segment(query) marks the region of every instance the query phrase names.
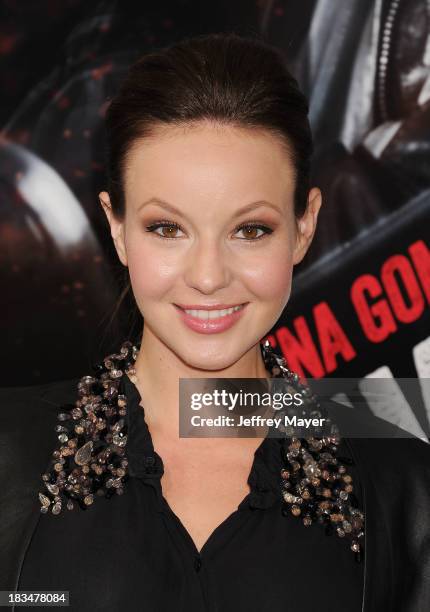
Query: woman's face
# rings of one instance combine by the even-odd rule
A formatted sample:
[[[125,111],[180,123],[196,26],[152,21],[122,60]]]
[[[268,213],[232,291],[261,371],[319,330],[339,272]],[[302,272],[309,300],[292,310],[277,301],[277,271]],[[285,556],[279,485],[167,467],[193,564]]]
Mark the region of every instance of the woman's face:
[[[297,223],[294,216],[294,169],[285,150],[274,136],[262,131],[200,123],[190,128],[167,127],[148,139],[136,141],[129,153],[124,177],[126,210],[123,220],[116,219],[112,213],[107,192],[101,192],[100,198],[110,223],[112,236],[121,262],[128,267],[134,296],[144,319],[144,342],[161,342],[190,366],[210,370],[222,369],[235,362],[265,336],[279,318],[290,296],[293,265],[302,259],[312,239],[321,200],[319,189],[311,189],[307,213]],[[233,315],[212,311],[215,318],[201,320],[195,312],[187,314],[182,308],[192,306],[207,318],[207,308],[214,306],[223,309],[239,305],[239,309]]]

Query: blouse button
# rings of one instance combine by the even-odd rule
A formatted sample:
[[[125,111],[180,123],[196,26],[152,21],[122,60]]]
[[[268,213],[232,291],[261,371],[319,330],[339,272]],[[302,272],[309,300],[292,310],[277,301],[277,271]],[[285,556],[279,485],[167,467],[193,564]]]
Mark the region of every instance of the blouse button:
[[[202,564],[202,561],[200,557],[196,557],[194,561],[194,567],[196,572],[199,572]]]
[[[155,457],[153,456],[146,456],[144,460],[145,471],[148,473],[152,473],[154,471],[155,461]]]

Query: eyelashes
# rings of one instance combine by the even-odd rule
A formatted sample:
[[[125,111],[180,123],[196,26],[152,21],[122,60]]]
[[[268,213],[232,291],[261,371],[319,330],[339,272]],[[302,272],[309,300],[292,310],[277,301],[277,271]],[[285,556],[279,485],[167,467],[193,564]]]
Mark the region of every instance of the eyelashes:
[[[234,233],[244,230],[248,231],[259,230],[263,232],[261,235],[249,238],[240,238],[242,241],[253,242],[260,240],[273,232],[273,229],[261,223],[246,223],[239,226],[235,229]],[[170,236],[161,234],[156,231],[161,228],[168,228],[174,231],[178,230],[182,231],[180,225],[174,222],[164,220],[160,220],[146,227],[145,231],[153,233],[162,239],[171,240],[179,239],[177,236]]]

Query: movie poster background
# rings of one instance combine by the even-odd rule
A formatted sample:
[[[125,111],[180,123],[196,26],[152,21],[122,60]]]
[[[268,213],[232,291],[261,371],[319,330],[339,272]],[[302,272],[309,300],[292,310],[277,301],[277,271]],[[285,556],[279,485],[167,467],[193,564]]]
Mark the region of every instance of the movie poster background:
[[[104,186],[104,143],[103,120],[109,97],[114,93],[128,66],[141,54],[186,36],[221,30],[260,35],[283,51],[287,62],[310,99],[310,117],[315,139],[313,181],[322,189],[324,200],[316,237],[304,262],[296,267],[291,300],[268,338],[286,359],[289,367],[305,378],[335,377],[430,378],[430,3],[418,0],[307,0],[201,3],[194,0],[147,2],[38,1],[30,3],[2,1],[0,33],[1,137],[0,146],[0,253],[2,361],[1,384],[5,386],[38,384],[85,374],[95,361],[117,348],[118,338],[135,334],[142,322],[130,319],[130,296],[126,296],[118,313],[113,309],[123,287],[124,270],[117,260],[96,195]],[[423,385],[420,399],[403,408],[404,414],[387,416],[424,438],[430,434],[430,398]]]

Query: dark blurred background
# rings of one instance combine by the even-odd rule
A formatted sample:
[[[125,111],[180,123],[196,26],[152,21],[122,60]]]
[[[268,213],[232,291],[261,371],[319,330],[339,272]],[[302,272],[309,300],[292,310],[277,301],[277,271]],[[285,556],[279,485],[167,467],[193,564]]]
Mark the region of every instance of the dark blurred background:
[[[430,156],[430,3],[423,0],[323,0],[245,1],[204,3],[193,0],[126,1],[38,0],[26,2],[0,1],[0,125],[0,219],[1,331],[4,342],[0,384],[4,386],[36,384],[85,374],[94,362],[117,349],[122,339],[136,337],[142,321],[130,319],[130,297],[114,312],[122,287],[124,271],[118,262],[97,197],[104,184],[104,111],[129,65],[143,53],[188,36],[224,30],[263,38],[283,51],[286,62],[310,99],[310,117],[315,139],[313,181],[322,189],[324,199],[316,238],[304,262],[296,267],[292,297],[281,319],[267,337],[302,377],[345,377],[430,378]],[[396,422],[420,435],[429,435],[430,398],[423,387],[421,400],[396,417]]]

